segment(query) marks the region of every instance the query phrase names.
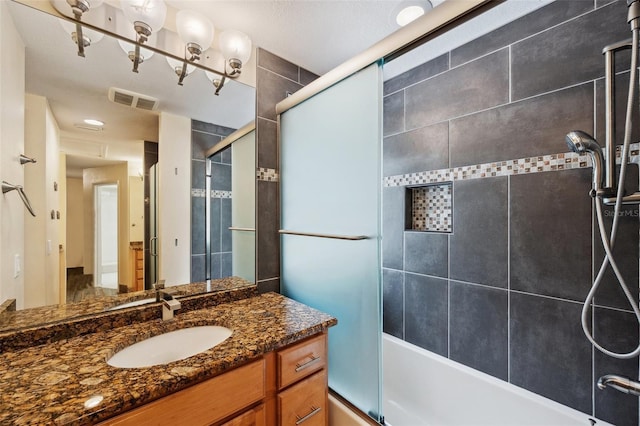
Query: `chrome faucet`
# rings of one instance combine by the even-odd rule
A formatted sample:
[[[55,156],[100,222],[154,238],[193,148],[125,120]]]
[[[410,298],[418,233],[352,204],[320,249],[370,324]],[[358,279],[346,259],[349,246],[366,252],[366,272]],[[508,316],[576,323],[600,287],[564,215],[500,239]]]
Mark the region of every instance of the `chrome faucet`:
[[[632,380],[628,378],[617,375],[606,375],[599,378],[597,385],[600,390],[604,390],[606,387],[610,387],[624,393],[633,395],[640,396],[640,383]]]
[[[179,309],[181,309],[181,303],[170,294],[164,291],[165,287],[165,280],[160,280],[152,286],[156,292],[156,302],[162,301],[162,320],[170,320],[174,318],[174,312]]]
[[[170,320],[174,318],[174,311],[181,308],[181,303],[171,295],[167,293],[163,293],[162,306],[162,317],[163,321]]]

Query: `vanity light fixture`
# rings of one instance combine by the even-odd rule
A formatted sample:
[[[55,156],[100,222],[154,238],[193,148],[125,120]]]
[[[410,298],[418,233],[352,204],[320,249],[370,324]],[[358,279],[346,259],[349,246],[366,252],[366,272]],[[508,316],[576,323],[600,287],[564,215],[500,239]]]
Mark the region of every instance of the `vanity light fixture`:
[[[228,74],[230,76],[235,76],[241,73],[242,64],[247,62],[251,55],[251,39],[245,34],[236,30],[226,30],[220,34],[219,45],[220,43],[220,49],[225,59],[231,70]]]
[[[140,63],[140,45],[148,41],[153,32],[157,32],[163,27],[167,11],[167,7],[163,0],[121,0],[121,6],[124,14],[128,21],[132,23],[137,36],[137,43],[135,46],[133,62],[133,72],[138,72],[138,66]]]
[[[95,23],[86,20],[81,22],[79,18],[97,4],[101,4],[104,0],[51,0],[58,11],[67,17],[70,25],[76,28],[76,40],[84,40],[79,45],[79,55],[84,56],[84,48],[93,40],[82,36],[82,27],[87,33],[96,32],[96,40],[108,34],[117,38],[120,46],[133,63],[132,71],[138,73],[138,65],[149,59],[155,52],[164,53],[169,64],[179,77],[178,85],[183,85],[184,78],[198,67],[204,69],[216,89],[214,94],[218,95],[227,78],[235,79],[241,75],[242,65],[250,59],[252,51],[251,39],[244,33],[234,30],[226,30],[218,36],[220,52],[210,49],[214,36],[214,26],[206,16],[190,10],[181,10],[176,13],[176,27],[180,38],[184,44],[184,55],[176,56],[174,52],[159,50],[152,39],[163,27],[167,14],[167,7],[163,0],[120,0],[120,6],[125,19],[116,18],[116,32],[104,29],[106,12],[102,12],[102,22]],[[73,17],[66,9],[59,4],[71,6]],[[127,22],[124,26],[120,22]]]
[[[105,16],[104,8],[100,8],[104,0],[52,0],[53,7],[63,15],[72,17],[81,22],[84,16],[84,21],[96,26],[101,26],[104,24]],[[65,31],[70,34],[72,39],[78,46],[78,56],[85,57],[84,49],[90,45],[99,41],[103,38],[104,34],[100,32],[84,29],[79,22],[73,23],[63,20],[59,20]]]

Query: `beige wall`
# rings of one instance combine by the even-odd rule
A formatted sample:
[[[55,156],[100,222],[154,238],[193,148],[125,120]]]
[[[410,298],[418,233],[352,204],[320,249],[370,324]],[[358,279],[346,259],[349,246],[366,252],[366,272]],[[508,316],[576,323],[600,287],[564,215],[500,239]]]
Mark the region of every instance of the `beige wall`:
[[[25,246],[24,269],[24,307],[34,307],[59,303],[59,237],[61,214],[59,204],[59,194],[57,184],[59,169],[59,130],[45,97],[28,94],[25,97],[25,154],[36,159],[37,163],[24,165],[24,182],[25,190],[36,213],[36,217],[32,217],[28,212],[24,212],[25,218],[24,241]]]
[[[58,222],[58,231],[60,248],[59,275],[59,286],[60,290],[59,299],[59,303],[66,303],[66,260],[67,242],[66,238],[67,222],[67,200],[66,167],[66,155],[63,153],[58,153],[58,163],[59,167],[57,180],[58,186],[58,204],[61,216],[61,218]]]
[[[66,200],[67,222],[73,226],[67,226],[66,235],[67,242],[66,247],[66,258],[67,268],[78,267],[84,266],[84,236],[85,232],[84,221],[84,197],[83,182],[81,178],[66,178],[66,189],[67,195]]]
[[[129,267],[129,192],[128,167],[126,162],[118,165],[83,169],[84,216],[84,269],[86,274],[94,274],[94,185],[101,183],[118,183],[118,189],[118,264],[118,283],[130,286]]]
[[[17,158],[24,150],[24,102],[25,80],[25,48],[11,18],[6,2],[0,0],[0,178],[11,183],[24,185],[23,168]],[[23,295],[24,275],[14,276],[14,264],[17,255],[20,265],[23,270],[24,248],[24,206],[17,193],[12,192],[0,196],[0,302],[10,298],[17,298],[17,307],[21,309],[24,305]]]
[[[160,192],[158,205],[159,217],[159,279],[165,279],[167,285],[176,285],[190,282],[191,254],[191,216],[190,212],[191,196],[191,142],[191,119],[163,112],[160,114],[159,125],[158,163]]]
[[[144,241],[144,182],[139,176],[129,176],[129,195],[130,203],[129,207],[130,211],[129,216],[130,223],[129,234],[129,241]]]

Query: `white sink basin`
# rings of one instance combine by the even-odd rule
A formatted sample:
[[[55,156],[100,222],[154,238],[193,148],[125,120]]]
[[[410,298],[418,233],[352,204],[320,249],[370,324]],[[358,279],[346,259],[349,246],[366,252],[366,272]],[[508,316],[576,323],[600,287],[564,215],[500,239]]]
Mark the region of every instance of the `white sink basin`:
[[[165,364],[184,359],[205,351],[223,342],[232,334],[232,330],[219,326],[198,326],[174,331],[155,336],[132,345],[113,355],[107,362],[111,366],[122,368],[139,368]]]
[[[156,302],[155,296],[154,298],[148,298],[134,301],[115,306],[108,309],[109,311],[122,309],[130,307],[138,306],[150,303]]]

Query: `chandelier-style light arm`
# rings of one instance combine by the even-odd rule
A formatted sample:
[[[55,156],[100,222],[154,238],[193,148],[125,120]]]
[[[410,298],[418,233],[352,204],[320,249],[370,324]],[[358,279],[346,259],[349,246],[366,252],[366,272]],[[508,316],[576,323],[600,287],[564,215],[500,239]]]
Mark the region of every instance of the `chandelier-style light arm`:
[[[84,38],[82,30],[82,25],[78,22],[76,22],[76,31],[75,35],[76,39],[76,43],[78,47],[78,56],[83,57],[85,57],[85,51],[84,53],[85,43]],[[78,21],[80,20],[80,16],[77,16]]]
[[[183,81],[187,74],[187,62],[185,59],[182,65],[181,70],[179,77],[178,85],[182,86],[183,85]]]
[[[216,89],[214,93],[217,97],[218,96],[220,91],[224,85],[226,79],[225,75],[224,77],[223,75],[221,79],[217,79],[213,81],[213,85],[214,85]]]

